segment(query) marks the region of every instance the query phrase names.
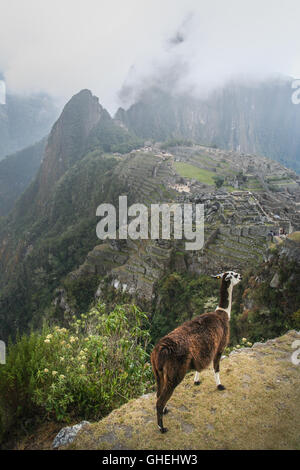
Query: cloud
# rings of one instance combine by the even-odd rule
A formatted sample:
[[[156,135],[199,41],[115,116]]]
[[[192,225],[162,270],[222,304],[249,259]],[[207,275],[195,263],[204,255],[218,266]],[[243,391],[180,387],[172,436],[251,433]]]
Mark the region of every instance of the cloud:
[[[300,42],[298,37],[300,5],[298,0],[242,0],[205,0],[150,0],[109,0],[25,0],[0,0],[0,70],[4,71],[9,90],[20,93],[46,91],[66,101],[81,88],[89,88],[112,113],[120,103],[128,105],[138,90],[148,84],[159,82],[168,86],[171,79],[179,90],[190,89],[200,92],[217,86],[234,77],[264,77],[276,73],[300,77]]]

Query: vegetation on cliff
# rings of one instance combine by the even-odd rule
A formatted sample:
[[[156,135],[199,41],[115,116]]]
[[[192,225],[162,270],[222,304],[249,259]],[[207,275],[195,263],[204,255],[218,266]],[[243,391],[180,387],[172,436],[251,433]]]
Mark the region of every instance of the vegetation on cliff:
[[[289,329],[300,329],[300,293],[299,289],[300,277],[300,247],[296,232],[291,238],[271,248],[269,253],[268,260],[255,269],[251,269],[245,274],[241,285],[237,287],[235,301],[233,308],[233,318],[232,329],[239,338],[245,336],[252,341],[258,341],[276,337]]]
[[[112,311],[108,311],[104,304],[98,304],[87,313],[72,321],[68,328],[57,326],[44,326],[41,332],[35,331],[18,338],[15,344],[9,344],[6,364],[0,367],[0,440],[15,437],[20,426],[27,429],[47,420],[67,422],[82,418],[87,419],[98,419],[129,400],[142,394],[149,390],[152,383],[152,376],[147,349],[149,341],[149,333],[147,329],[147,315],[134,305],[117,305]]]
[[[0,216],[4,216],[8,214],[13,207],[16,201],[26,189],[37,173],[42,159],[45,147],[46,139],[42,139],[41,141],[33,145],[8,156],[0,162]]]

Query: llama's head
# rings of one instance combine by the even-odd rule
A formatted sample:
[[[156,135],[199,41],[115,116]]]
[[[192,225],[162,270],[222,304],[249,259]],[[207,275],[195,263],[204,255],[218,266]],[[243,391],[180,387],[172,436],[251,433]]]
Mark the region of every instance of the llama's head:
[[[214,276],[211,276],[218,279],[221,279],[227,283],[225,284],[230,283],[227,285],[231,285],[233,286],[237,284],[242,280],[242,276],[238,273],[232,271],[228,271]]]

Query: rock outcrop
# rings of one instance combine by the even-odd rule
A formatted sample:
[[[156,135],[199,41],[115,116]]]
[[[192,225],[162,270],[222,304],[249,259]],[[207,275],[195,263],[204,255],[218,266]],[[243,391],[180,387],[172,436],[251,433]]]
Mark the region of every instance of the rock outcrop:
[[[41,207],[45,204],[53,187],[64,173],[83,156],[87,143],[87,139],[91,132],[99,122],[101,118],[109,117],[107,111],[103,109],[98,100],[89,90],[82,90],[69,101],[64,108],[61,115],[54,125],[48,139],[42,164],[36,181],[37,193],[34,198]]]
[[[90,424],[88,421],[82,421],[82,422],[73,426],[69,426],[61,429],[60,431],[54,439],[52,445],[54,449],[67,445],[73,442],[76,436],[79,432],[82,429],[86,426]]]

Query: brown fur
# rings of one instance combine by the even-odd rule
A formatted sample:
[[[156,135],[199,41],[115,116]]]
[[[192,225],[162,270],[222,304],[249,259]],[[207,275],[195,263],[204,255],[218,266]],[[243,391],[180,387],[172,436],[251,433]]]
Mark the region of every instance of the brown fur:
[[[229,298],[228,289],[230,285],[230,280],[226,280],[227,272],[223,276],[220,291],[220,301],[219,306],[216,311],[203,314],[191,320],[186,322],[162,338],[157,344],[153,350],[151,356],[151,362],[157,385],[157,401],[156,405],[157,413],[157,421],[161,432],[167,431],[163,426],[162,415],[166,411],[165,406],[172,394],[176,386],[181,382],[188,371],[193,369],[199,372],[206,368],[213,362],[215,373],[219,372],[219,364],[222,353],[229,341],[230,328],[229,327],[229,316],[223,309],[228,308],[229,302]],[[225,388],[221,384],[217,386],[221,390]]]
[[[222,310],[203,314],[192,320],[186,322],[161,339],[152,351],[151,358],[151,362],[157,385],[157,414],[158,424],[162,431],[166,431],[162,424],[162,415],[166,404],[173,392],[176,386],[181,382],[188,371],[193,369],[199,372],[208,367],[213,361],[216,372],[218,371],[221,355],[229,340],[229,322],[227,313]]]

